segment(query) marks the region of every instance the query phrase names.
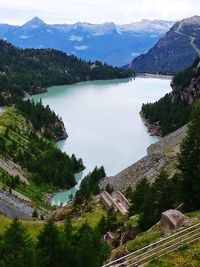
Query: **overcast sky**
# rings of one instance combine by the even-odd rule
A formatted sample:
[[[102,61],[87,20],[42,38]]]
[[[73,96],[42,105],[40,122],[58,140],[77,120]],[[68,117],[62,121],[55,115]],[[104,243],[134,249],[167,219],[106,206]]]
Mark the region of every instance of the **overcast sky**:
[[[0,23],[22,24],[36,15],[48,23],[73,23],[79,21],[94,23],[100,23],[108,21],[112,21],[121,24],[134,22],[143,19],[155,19],[176,20],[195,15],[200,15],[200,0],[0,0]]]

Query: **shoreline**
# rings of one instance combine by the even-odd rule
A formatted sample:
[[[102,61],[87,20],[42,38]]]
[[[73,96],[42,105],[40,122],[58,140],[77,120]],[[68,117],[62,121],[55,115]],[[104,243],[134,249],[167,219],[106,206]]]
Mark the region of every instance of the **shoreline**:
[[[172,80],[174,76],[170,75],[155,74],[147,73],[136,73],[135,75],[136,79],[137,77],[142,78],[155,78],[159,79]]]
[[[152,123],[147,119],[145,117],[143,113],[142,112],[141,110],[139,113],[141,118],[142,118],[144,124],[147,129],[148,134],[151,136],[155,136],[162,137],[162,131],[160,127],[159,122]]]

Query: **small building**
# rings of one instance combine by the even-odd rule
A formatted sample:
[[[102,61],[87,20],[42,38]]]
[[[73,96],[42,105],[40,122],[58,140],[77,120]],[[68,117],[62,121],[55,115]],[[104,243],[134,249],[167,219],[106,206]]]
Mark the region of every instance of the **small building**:
[[[179,228],[187,225],[188,223],[188,219],[184,214],[177,210],[170,209],[162,213],[161,219],[160,222],[160,229],[162,233],[163,234],[167,234],[172,232],[175,230],[179,229]]]
[[[128,213],[128,208],[129,210],[130,205],[128,201],[125,197],[121,192],[117,191],[112,192],[111,196],[107,191],[103,191],[101,194],[101,200],[106,209],[109,210],[111,208],[112,208],[116,211],[120,211],[119,212],[124,215],[127,213]]]

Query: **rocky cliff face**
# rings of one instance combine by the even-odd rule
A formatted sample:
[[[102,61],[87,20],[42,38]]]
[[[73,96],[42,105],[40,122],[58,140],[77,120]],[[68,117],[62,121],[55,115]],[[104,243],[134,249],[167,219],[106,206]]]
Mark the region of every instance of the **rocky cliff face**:
[[[172,83],[172,87],[173,89],[172,94],[173,100],[179,99],[184,102],[188,104],[186,105],[192,105],[195,101],[197,99],[200,97],[200,77],[196,78],[193,78],[191,81],[190,85],[181,90],[177,90],[175,86]]]
[[[200,60],[196,60],[196,61],[191,67],[180,73],[174,78],[171,84],[172,89],[172,93],[171,93],[173,101],[180,100],[185,103],[189,106],[193,104],[200,96]]]
[[[158,42],[155,46],[146,53],[134,59],[129,66],[133,70],[138,73],[151,73],[172,74],[176,73],[186,68],[191,65],[195,58],[200,55],[200,16],[193,16],[195,17],[188,18],[176,23]]]

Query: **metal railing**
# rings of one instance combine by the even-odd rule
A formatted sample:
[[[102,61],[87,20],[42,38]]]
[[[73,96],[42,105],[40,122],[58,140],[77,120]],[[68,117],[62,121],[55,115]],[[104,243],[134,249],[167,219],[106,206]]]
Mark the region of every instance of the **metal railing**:
[[[129,254],[128,254],[102,266],[103,267],[126,267],[139,266],[152,260],[155,259],[159,258],[172,252],[184,246],[196,241],[200,240],[200,223],[193,225],[182,230],[178,232],[160,240],[142,248]]]

